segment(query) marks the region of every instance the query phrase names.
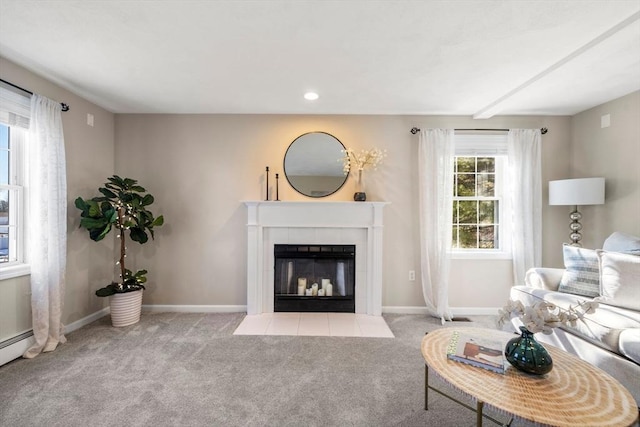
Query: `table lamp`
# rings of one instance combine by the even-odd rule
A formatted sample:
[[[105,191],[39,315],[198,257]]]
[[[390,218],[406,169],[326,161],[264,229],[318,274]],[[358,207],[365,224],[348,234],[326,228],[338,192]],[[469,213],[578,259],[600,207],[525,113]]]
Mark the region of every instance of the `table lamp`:
[[[585,178],[558,180],[549,182],[549,205],[569,205],[574,207],[570,215],[571,245],[580,247],[581,233],[582,226],[579,221],[582,217],[581,213],[577,210],[579,205],[595,205],[604,204],[605,194],[605,179],[601,177]]]

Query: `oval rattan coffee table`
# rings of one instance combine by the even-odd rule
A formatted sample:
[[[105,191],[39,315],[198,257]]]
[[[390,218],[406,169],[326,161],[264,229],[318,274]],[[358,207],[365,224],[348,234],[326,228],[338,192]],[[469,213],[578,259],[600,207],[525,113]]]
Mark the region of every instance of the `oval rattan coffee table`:
[[[423,339],[421,348],[425,363],[425,410],[428,403],[428,392],[430,388],[448,397],[445,393],[429,386],[428,377],[429,368],[447,384],[475,401],[477,414],[477,425],[482,426],[483,409],[485,405],[510,416],[540,424],[558,426],[630,426],[638,417],[638,408],[631,394],[615,379],[600,369],[562,350],[550,345],[545,345],[553,360],[554,365],[552,371],[542,376],[530,375],[519,371],[509,365],[504,375],[447,359],[446,352],[453,330],[461,333],[501,340],[505,343],[516,335],[501,331],[477,328],[443,328],[427,334]]]

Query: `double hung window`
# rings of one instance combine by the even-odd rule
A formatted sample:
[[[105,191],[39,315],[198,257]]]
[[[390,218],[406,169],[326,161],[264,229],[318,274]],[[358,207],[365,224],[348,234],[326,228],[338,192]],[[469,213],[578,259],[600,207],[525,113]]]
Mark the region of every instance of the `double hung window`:
[[[30,107],[30,98],[0,85],[0,279],[28,273],[28,267],[25,263],[25,189],[26,166],[24,151],[28,134]]]
[[[508,257],[510,219],[507,215],[509,202],[506,196],[506,182],[505,178],[507,162],[506,151],[506,135],[455,135],[456,153],[454,164],[452,249],[454,255],[460,257],[481,255],[485,256]]]

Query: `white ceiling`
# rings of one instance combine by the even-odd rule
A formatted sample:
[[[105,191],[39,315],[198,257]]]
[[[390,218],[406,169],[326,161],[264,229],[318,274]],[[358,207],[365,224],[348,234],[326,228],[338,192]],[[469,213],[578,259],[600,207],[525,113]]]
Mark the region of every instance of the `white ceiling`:
[[[0,55],[115,113],[274,113],[297,114],[450,114],[489,117],[495,114],[536,114],[571,115],[640,89],[640,1],[502,1],[471,0],[447,1],[266,0],[244,1],[67,1],[0,0]],[[310,89],[319,92],[320,98],[312,103],[301,96]]]

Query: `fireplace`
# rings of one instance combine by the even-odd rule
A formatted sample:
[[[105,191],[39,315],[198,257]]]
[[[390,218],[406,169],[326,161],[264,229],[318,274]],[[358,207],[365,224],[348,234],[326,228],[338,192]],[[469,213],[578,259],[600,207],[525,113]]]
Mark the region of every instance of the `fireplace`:
[[[274,312],[344,312],[355,313],[355,272],[356,246],[335,244],[323,245],[295,244],[274,244],[275,273],[274,278]]]
[[[355,258],[354,262],[355,276],[354,291],[355,313],[380,316],[382,307],[382,276],[383,210],[385,202],[299,201],[246,201],[247,211],[247,311],[249,315],[275,312],[275,285],[274,274],[275,264],[274,249],[275,245],[320,246],[349,245],[355,246]],[[315,277],[320,288],[324,277]],[[314,283],[308,277],[308,287]],[[297,276],[293,281],[297,286]]]

